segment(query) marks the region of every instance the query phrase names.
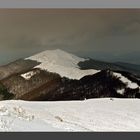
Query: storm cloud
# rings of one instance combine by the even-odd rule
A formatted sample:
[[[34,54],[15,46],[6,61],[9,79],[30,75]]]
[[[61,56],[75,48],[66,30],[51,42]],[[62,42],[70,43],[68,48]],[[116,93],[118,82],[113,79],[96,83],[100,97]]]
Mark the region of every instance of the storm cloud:
[[[119,10],[92,10],[88,11],[82,10],[80,12],[76,11],[74,12],[71,10],[52,10],[38,9],[30,10],[32,9],[12,10],[2,10],[1,8],[0,13],[0,64],[5,64],[9,62],[17,59],[26,57],[38,52],[48,49],[62,49],[80,56],[89,57],[100,60],[113,61],[121,61],[135,63],[140,64],[140,55],[139,57],[140,49],[140,11],[138,10],[134,12],[134,10]]]

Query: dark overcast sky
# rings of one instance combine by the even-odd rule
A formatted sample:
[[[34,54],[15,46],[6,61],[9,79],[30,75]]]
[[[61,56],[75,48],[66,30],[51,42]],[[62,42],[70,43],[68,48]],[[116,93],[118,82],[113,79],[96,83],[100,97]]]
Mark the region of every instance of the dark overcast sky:
[[[140,1],[138,0],[0,0],[0,7],[5,8],[38,8],[84,8],[82,7],[91,8],[139,8],[140,6]]]
[[[4,10],[0,9],[0,65],[5,64],[14,60],[32,55],[32,54],[48,49],[62,49],[71,52],[80,56],[89,57],[100,60],[109,61],[121,61],[135,63],[140,64],[140,10],[82,10],[39,10]]]

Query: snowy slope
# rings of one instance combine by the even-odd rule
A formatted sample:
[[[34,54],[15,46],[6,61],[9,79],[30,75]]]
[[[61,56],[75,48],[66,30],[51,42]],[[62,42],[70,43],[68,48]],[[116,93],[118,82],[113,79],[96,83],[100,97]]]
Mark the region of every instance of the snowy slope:
[[[67,77],[73,79],[79,79],[86,75],[89,75],[97,73],[98,71],[93,69],[91,70],[80,70],[78,65],[77,64],[82,61],[84,61],[87,59],[81,58],[76,56],[61,50],[57,49],[55,50],[50,50],[44,51],[42,52],[27,58],[26,59],[34,60],[38,62],[42,62],[34,68],[40,68],[44,70],[48,70],[48,71],[57,73],[61,75],[63,77]]]
[[[140,131],[140,110],[139,108],[140,104],[140,100],[136,99],[113,99],[111,100],[107,98],[105,99],[96,99],[80,101],[53,102],[36,102],[14,101],[0,101],[0,131]]]
[[[139,85],[138,84],[131,81],[127,78],[121,74],[119,73],[114,72],[113,74],[117,77],[124,83],[126,84],[128,88],[133,89],[139,88]]]
[[[30,71],[26,73],[20,75],[25,79],[28,80],[33,76],[38,73],[36,72],[35,72],[31,70],[32,71]]]

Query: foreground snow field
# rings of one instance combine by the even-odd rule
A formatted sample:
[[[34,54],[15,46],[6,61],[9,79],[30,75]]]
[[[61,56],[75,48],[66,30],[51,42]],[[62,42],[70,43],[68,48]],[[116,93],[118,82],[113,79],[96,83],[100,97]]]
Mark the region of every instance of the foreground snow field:
[[[108,97],[103,99],[95,99],[80,101],[74,101],[52,102],[39,102],[15,101],[0,101],[0,131],[140,131],[140,100],[136,99],[114,99],[110,100]]]

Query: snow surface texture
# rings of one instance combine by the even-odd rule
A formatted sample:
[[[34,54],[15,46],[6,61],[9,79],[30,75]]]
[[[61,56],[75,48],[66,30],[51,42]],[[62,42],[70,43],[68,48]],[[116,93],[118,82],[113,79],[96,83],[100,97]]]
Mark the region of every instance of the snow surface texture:
[[[85,76],[86,75],[91,75],[96,73],[100,71],[92,69],[88,70],[80,70],[79,66],[77,64],[82,61],[85,61],[86,59],[78,57],[74,55],[58,49],[54,50],[50,50],[44,51],[42,52],[27,58],[26,59],[34,60],[42,63],[38,65],[34,68],[40,68],[44,70],[48,70],[48,71],[57,73],[61,75],[63,77],[67,77],[71,79],[79,79]]]
[[[102,99],[94,99],[81,101],[77,101],[45,102],[38,102],[16,101],[0,101],[0,131],[47,131],[85,131],[140,131],[140,108],[139,110],[140,103],[140,99],[119,99],[113,98],[111,99],[107,98]]]

